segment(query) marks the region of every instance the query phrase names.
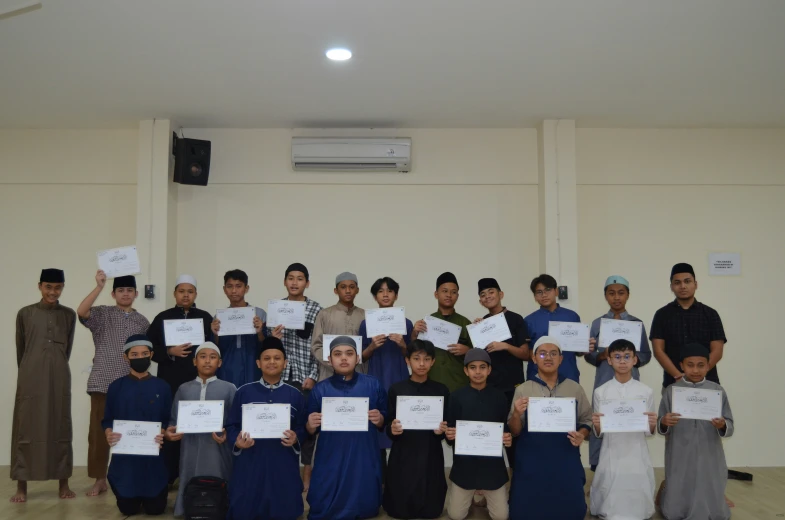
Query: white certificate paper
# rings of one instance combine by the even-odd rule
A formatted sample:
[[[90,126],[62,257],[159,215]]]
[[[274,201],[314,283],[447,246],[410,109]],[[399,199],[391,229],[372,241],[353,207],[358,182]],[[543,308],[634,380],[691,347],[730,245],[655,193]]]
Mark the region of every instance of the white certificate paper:
[[[609,347],[612,342],[618,339],[625,339],[633,343],[636,351],[640,350],[641,339],[642,335],[642,322],[618,320],[602,318],[600,326],[598,346],[604,348]]]
[[[458,343],[462,327],[431,316],[426,316],[424,319],[427,328],[426,332],[420,333],[417,339],[426,340],[432,342],[436,348],[447,350],[448,346]]]
[[[108,278],[116,278],[122,276],[139,274],[141,271],[136,246],[128,246],[115,249],[104,250],[97,253],[97,257],[99,269],[103,270]]]
[[[223,428],[224,408],[224,401],[220,400],[213,400],[211,401],[179,401],[176,432],[184,434],[221,432]]]
[[[369,398],[332,397],[322,397],[322,416],[321,431],[368,431],[369,420],[368,416],[369,408]]]
[[[496,457],[503,457],[503,423],[492,422],[464,421],[458,420],[456,424],[455,455],[466,455]]]
[[[174,346],[189,343],[195,346],[198,346],[205,342],[203,319],[200,318],[196,319],[170,320],[164,320],[164,333],[166,342],[166,346]]]
[[[111,454],[139,455],[150,456],[158,456],[160,452],[160,446],[155,441],[155,437],[161,433],[161,422],[149,422],[118,420],[114,420],[112,429],[114,433],[120,433],[122,436],[116,445],[111,448]]]
[[[275,299],[273,300],[268,300],[267,315],[267,327],[272,329],[279,325],[283,325],[285,329],[300,330],[305,330],[306,306],[306,301],[295,301]]]
[[[576,430],[576,398],[538,398],[530,397],[527,412],[528,431],[533,432],[562,432],[566,433]]]
[[[491,342],[503,342],[511,338],[512,336],[503,312],[485,319],[480,322],[475,324],[467,325],[467,330],[470,336],[473,346],[477,348],[486,348]]]
[[[216,318],[221,321],[218,336],[238,335],[257,334],[253,324],[253,319],[256,315],[255,307],[250,306],[241,307],[222,309],[216,310]]]
[[[695,388],[672,386],[672,412],[681,414],[681,418],[712,421],[712,419],[722,417],[722,392],[718,390],[711,390]]]
[[[443,420],[444,408],[444,398],[440,396],[397,396],[396,407],[396,419],[400,420],[404,431],[409,430],[434,430],[439,429]]]
[[[648,416],[644,414],[648,411],[646,399],[630,399],[626,400],[607,400],[600,402],[600,407],[598,411],[604,415],[600,419],[602,433],[641,432],[649,431]]]
[[[405,307],[389,307],[391,308],[366,309],[365,313],[366,331],[367,338],[372,338],[379,335],[383,335],[398,334],[405,335],[407,331],[406,326],[405,311]]]
[[[323,361],[329,361],[330,345],[332,341],[336,338],[340,337],[342,335],[333,335],[323,334]],[[359,361],[358,364],[362,364],[362,337],[349,335],[348,337],[352,338],[356,344],[356,348]]]
[[[584,352],[589,352],[590,327],[586,324],[570,322],[558,322],[554,321],[549,323],[549,328],[548,335],[559,339],[561,351]]]
[[[261,403],[251,403],[242,405],[242,431],[249,433],[253,439],[281,439],[284,431],[291,429],[291,404]]]

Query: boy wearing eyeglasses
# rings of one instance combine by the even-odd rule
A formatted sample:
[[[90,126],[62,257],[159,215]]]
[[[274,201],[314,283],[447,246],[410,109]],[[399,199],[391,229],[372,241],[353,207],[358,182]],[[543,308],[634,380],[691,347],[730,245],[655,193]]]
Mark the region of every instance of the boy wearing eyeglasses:
[[[609,307],[609,311],[592,322],[590,330],[590,337],[598,341],[602,319],[608,319],[638,322],[642,321],[627,312],[626,305],[630,295],[629,282],[623,276],[613,275],[606,279],[604,290],[604,295]],[[585,355],[585,360],[590,364],[596,367],[594,386],[594,391],[614,378],[614,368],[607,362],[609,353],[607,347],[597,347],[594,351]],[[638,369],[648,363],[652,356],[646,331],[645,325],[641,325],[641,331],[640,350],[636,352],[637,362],[633,365],[631,373],[633,379],[640,380]],[[591,470],[595,471],[599,461],[602,442],[600,438],[591,435],[589,449]]]
[[[580,317],[576,312],[560,306],[557,301],[557,280],[548,274],[542,274],[531,281],[530,288],[535,300],[541,307],[537,310],[530,314],[524,319],[531,344],[535,344],[539,338],[548,335],[550,321],[580,323]],[[579,383],[580,373],[577,364],[577,356],[583,356],[583,353],[565,351],[562,355],[562,362],[559,368],[559,375]],[[529,362],[527,368],[526,380],[529,380],[537,374],[538,370],[536,364]],[[594,350],[595,340],[590,338],[590,352]]]
[[[654,500],[655,479],[646,439],[654,433],[657,422],[652,388],[633,378],[633,370],[638,361],[634,345],[626,339],[616,339],[607,349],[607,364],[613,369],[614,377],[594,390],[592,420],[594,436],[602,441],[602,448],[591,489],[591,514],[603,518],[649,518],[655,513]],[[605,403],[613,403],[613,406],[626,407],[621,401],[638,400],[645,400],[647,429],[643,432],[606,433],[602,432],[600,406]]]

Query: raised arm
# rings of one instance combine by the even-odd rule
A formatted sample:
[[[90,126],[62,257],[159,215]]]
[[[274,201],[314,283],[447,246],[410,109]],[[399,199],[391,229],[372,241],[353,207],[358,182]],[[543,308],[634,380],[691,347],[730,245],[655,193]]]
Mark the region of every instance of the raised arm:
[[[79,317],[85,320],[90,317],[90,311],[96,300],[105,286],[106,282],[106,276],[103,270],[98,270],[95,277],[96,282],[96,286],[84,299],[77,308],[77,313]]]

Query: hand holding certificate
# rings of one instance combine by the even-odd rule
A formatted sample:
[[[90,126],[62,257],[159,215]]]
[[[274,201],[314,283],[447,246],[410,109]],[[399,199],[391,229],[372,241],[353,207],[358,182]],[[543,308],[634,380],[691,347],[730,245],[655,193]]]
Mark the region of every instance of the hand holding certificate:
[[[321,431],[368,431],[369,415],[369,398],[360,398],[322,397],[322,406]]]
[[[436,348],[447,350],[450,345],[457,344],[459,340],[461,331],[461,326],[430,316],[426,316],[423,321],[425,322],[427,328],[426,332],[420,333],[417,339],[426,340],[432,342]]]
[[[500,313],[483,320],[475,324],[467,325],[467,331],[468,331],[473,345],[478,348],[484,348],[494,342],[503,342],[512,337],[509,327],[503,313]]]
[[[672,392],[672,413],[677,413],[681,415],[681,419],[691,419],[711,421],[713,419],[722,417],[722,392],[718,390],[711,390],[695,388],[671,386]]]
[[[179,401],[178,406],[178,411],[176,433],[183,433],[187,434],[200,433],[219,433],[223,430],[224,408],[224,401],[215,401]]]
[[[459,420],[456,423],[455,455],[465,455],[499,457],[503,457],[503,447],[504,427],[504,423],[491,422],[465,421]]]
[[[189,343],[197,347],[205,342],[203,320],[199,318],[197,319],[169,320],[163,321],[166,346],[175,346]]]
[[[401,423],[404,430],[437,430],[441,427],[444,411],[444,398],[440,396],[436,397],[427,396],[398,396],[396,403],[396,417]]]
[[[239,307],[216,310],[216,317],[220,322],[219,336],[256,334],[256,330],[253,324],[253,319],[256,315],[254,306],[247,306],[245,307]]]
[[[120,248],[101,251],[97,252],[98,267],[106,273],[107,278],[116,278],[121,276],[138,274],[141,272],[136,246],[129,246]]]
[[[605,348],[609,347],[612,342],[618,339],[625,339],[633,343],[636,351],[639,351],[642,337],[642,323],[634,321],[617,320],[602,318],[599,333],[599,347]]]
[[[121,435],[120,439],[111,447],[111,454],[155,456],[159,456],[161,446],[156,439],[158,436],[162,436],[160,422],[149,422],[118,420],[114,420],[113,423],[112,433]]]
[[[638,432],[644,432],[649,431],[649,418],[646,414],[647,410],[647,404],[646,399],[631,399],[627,400],[605,400],[600,403],[599,412],[603,414],[600,418],[601,429],[602,433]]]
[[[365,313],[366,329],[366,337],[371,338],[380,335],[388,336],[391,334],[398,334],[405,335],[407,331],[404,307],[390,307],[388,308],[366,309]]]
[[[285,329],[298,330],[305,330],[306,302],[302,301],[278,300],[269,300],[267,311],[267,326],[272,329],[279,325],[283,325]]]
[[[577,425],[576,418],[576,398],[541,398],[529,397],[528,412],[527,420],[529,432],[559,432],[568,433],[576,430]]]
[[[554,321],[549,323],[548,335],[557,338],[560,343],[561,351],[584,352],[589,352],[589,344],[590,336],[589,325],[571,322],[556,322]]]
[[[330,345],[332,341],[341,336],[335,335],[323,334],[323,361],[329,361]],[[355,341],[358,358],[359,359],[358,364],[362,364],[362,336],[348,336]]]
[[[248,433],[253,439],[281,439],[285,431],[290,430],[291,420],[291,411],[290,404],[260,403],[242,404],[242,431]]]

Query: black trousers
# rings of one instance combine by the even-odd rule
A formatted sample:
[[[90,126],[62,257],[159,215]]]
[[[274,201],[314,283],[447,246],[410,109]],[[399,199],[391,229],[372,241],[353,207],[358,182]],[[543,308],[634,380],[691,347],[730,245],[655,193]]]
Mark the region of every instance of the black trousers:
[[[121,497],[112,486],[112,490],[115,494],[118,508],[122,515],[129,516],[138,514],[143,510],[148,515],[160,515],[164,513],[167,503],[168,485],[156,497]]]
[[[306,431],[306,439],[300,439],[300,455],[302,464],[308,466],[312,464],[313,454],[314,454],[315,442],[316,437],[308,435]],[[304,390],[301,383],[296,381],[291,380],[286,382],[286,383],[298,389],[304,395],[306,402],[306,407],[310,391],[311,390]]]
[[[171,442],[165,441],[162,448],[164,459],[168,474],[168,482],[171,486],[179,476],[180,451],[181,447],[181,441]],[[188,483],[181,483],[182,486]]]

